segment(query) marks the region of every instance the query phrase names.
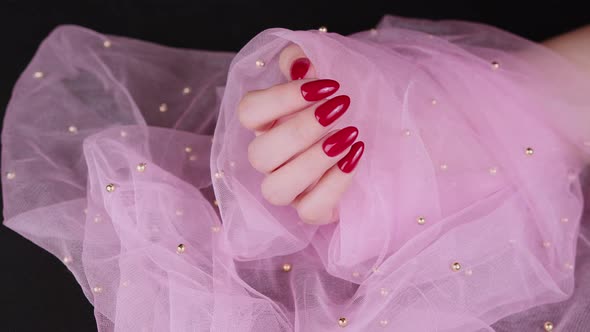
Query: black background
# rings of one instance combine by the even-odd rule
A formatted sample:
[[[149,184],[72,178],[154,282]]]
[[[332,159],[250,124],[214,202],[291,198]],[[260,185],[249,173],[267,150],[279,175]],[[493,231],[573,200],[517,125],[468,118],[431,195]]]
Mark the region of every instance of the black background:
[[[533,40],[539,41],[589,23],[590,15],[583,7],[584,1],[575,2],[555,1],[547,5],[539,4],[515,7],[518,1],[504,3],[497,1],[471,1],[467,4],[449,1],[428,2],[411,0],[399,1],[287,1],[283,0],[269,1],[244,0],[240,1],[217,0],[167,1],[162,0],[124,1],[30,1],[0,0],[0,108],[3,113],[15,81],[31,59],[39,44],[55,26],[62,24],[78,24],[100,32],[137,38],[177,47],[232,51],[237,51],[251,38],[266,28],[281,27],[292,29],[312,29],[325,25],[330,31],[346,34],[372,28],[384,14],[435,19],[458,19],[488,23]],[[3,226],[0,226],[0,331],[16,332],[29,331],[96,331],[92,309],[75,280],[59,260]]]

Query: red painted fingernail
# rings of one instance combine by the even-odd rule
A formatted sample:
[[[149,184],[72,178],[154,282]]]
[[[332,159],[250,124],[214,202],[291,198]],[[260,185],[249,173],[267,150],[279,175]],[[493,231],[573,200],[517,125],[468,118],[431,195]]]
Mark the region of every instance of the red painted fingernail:
[[[303,97],[306,101],[318,101],[327,97],[335,93],[340,87],[339,83],[333,80],[327,79],[322,79],[305,83],[301,87],[301,93]]]
[[[303,57],[295,60],[292,65],[290,74],[292,80],[296,80],[303,79],[308,71],[310,66],[310,60],[307,58]]]
[[[340,130],[329,137],[323,142],[323,149],[326,154],[330,157],[336,156],[340,154],[352,145],[358,136],[358,128],[351,126]]]
[[[342,95],[333,98],[327,101],[316,108],[315,112],[315,116],[318,121],[321,125],[325,127],[331,124],[344,114],[344,113],[349,107],[350,103],[350,99],[347,95]]]
[[[363,154],[365,146],[364,142],[361,141],[354,143],[347,155],[341,159],[338,163],[338,167],[345,173],[349,173],[353,171],[358,163],[360,159]]]

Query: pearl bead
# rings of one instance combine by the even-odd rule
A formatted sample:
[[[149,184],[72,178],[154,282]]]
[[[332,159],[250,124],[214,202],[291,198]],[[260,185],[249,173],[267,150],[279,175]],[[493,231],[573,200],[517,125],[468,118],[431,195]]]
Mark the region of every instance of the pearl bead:
[[[126,131],[121,131],[120,134],[121,137],[127,137],[127,135],[128,135]]]
[[[182,92],[183,95],[187,95],[191,93],[191,88],[189,87],[185,87]]]
[[[440,166],[441,170],[447,170],[448,169],[448,165],[446,164],[441,164]]]
[[[224,172],[220,170],[221,171],[216,172],[214,175],[216,179],[221,179],[223,177],[224,173]]]
[[[489,173],[492,175],[496,175],[497,173],[497,169],[496,167],[492,167],[489,169]]]
[[[110,48],[111,46],[111,41],[107,40],[106,39],[103,43],[103,46],[106,48]]]
[[[318,30],[323,33],[327,32],[328,30],[326,26],[321,26]]]
[[[380,323],[381,326],[384,327],[388,325],[388,320],[381,320]]]
[[[492,61],[491,64],[492,64],[492,68],[494,69],[498,69],[500,66],[500,64],[496,61]]]
[[[389,293],[388,289],[384,288],[381,288],[380,293],[383,296],[387,296]]]
[[[96,287],[93,287],[92,291],[95,293],[101,293],[102,291],[102,287],[98,286],[94,286]]]
[[[533,148],[529,147],[527,149],[526,147],[525,154],[528,155],[529,155],[529,156],[534,154],[534,152]]]
[[[194,155],[194,154],[190,156],[189,159],[191,161],[196,161],[198,159],[197,155]]]
[[[360,273],[356,271],[352,273],[352,276],[356,278],[358,278],[360,275]]]
[[[451,267],[454,272],[455,270],[455,272],[460,270],[461,268],[461,267],[460,263],[456,262],[454,262]]]
[[[72,262],[73,261],[72,257],[68,256],[65,256],[63,259],[63,263],[66,264],[68,264]]]
[[[563,218],[561,218],[561,222],[564,223],[568,223],[569,221],[569,219],[565,217]]]
[[[474,273],[473,272],[471,269],[467,269],[465,272],[465,275],[470,276]]]
[[[192,152],[192,147],[188,146],[184,148],[184,150],[187,154],[188,153]]]
[[[106,187],[107,192],[109,192],[110,193],[115,191],[115,185],[111,183],[112,184],[108,184]]]
[[[427,220],[423,217],[418,217],[417,219],[417,223],[420,225],[424,225],[426,221]]]
[[[163,113],[168,111],[168,107],[166,103],[162,103],[159,107],[159,111]]]
[[[348,322],[346,318],[345,317],[341,317],[340,319],[339,317],[338,323],[340,327],[346,327],[348,324]]]
[[[9,180],[13,180],[16,176],[15,172],[9,171],[11,172],[7,172],[6,174],[6,178]]]
[[[182,216],[184,214],[182,210],[178,209],[175,211],[176,216]]]
[[[96,215],[93,220],[95,224],[96,223],[99,223],[101,221],[101,217],[98,215]]]
[[[404,135],[406,136],[410,136],[411,135],[411,131],[409,130],[404,130]]]
[[[218,200],[214,200],[213,203],[215,206],[219,206],[219,204]]]
[[[265,62],[261,60],[256,60],[256,62],[255,63],[258,68],[261,68],[265,66]]]
[[[218,226],[212,226],[211,228],[212,232],[216,233],[220,231],[220,227]]]
[[[77,127],[72,125],[68,127],[68,132],[73,133],[77,133],[78,131]]]
[[[284,272],[290,272],[292,268],[292,265],[288,263],[284,263],[286,264],[283,264],[282,268]]]
[[[378,30],[376,28],[372,28],[371,30],[370,28],[370,34],[372,35],[376,35],[378,34]]]
[[[547,248],[551,247],[551,242],[547,241],[543,241],[543,247]]]
[[[44,77],[44,73],[40,71],[38,71],[34,73],[33,76],[34,78],[39,79],[40,79]]]
[[[431,102],[432,105],[436,105],[437,104],[437,100],[436,99],[432,99]]]
[[[139,163],[136,167],[137,171],[140,172],[144,172],[146,170],[147,164],[142,162],[143,163]]]
[[[544,323],[544,330],[548,332],[551,331],[553,331],[554,325],[552,322],[548,321]]]
[[[178,245],[176,250],[178,254],[181,254],[185,252],[186,248],[184,244],[180,244]]]

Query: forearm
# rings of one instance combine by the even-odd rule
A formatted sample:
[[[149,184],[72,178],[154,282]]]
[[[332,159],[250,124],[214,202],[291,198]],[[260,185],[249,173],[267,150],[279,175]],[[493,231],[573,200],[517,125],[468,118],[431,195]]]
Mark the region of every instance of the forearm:
[[[544,42],[543,44],[565,57],[575,64],[579,66],[579,68],[590,76],[590,25],[588,25],[572,31],[552,38]]]

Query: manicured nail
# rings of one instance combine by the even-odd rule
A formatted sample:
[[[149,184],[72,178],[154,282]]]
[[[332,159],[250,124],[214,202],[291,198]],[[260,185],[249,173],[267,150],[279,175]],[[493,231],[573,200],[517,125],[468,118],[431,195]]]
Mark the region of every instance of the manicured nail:
[[[340,130],[329,137],[323,142],[323,149],[326,154],[330,157],[336,156],[340,154],[352,145],[358,136],[358,130],[355,126],[351,126]]]
[[[301,93],[303,97],[306,101],[318,101],[327,97],[333,94],[338,90],[340,86],[338,82],[333,80],[327,79],[322,79],[305,83],[301,87]]]
[[[333,98],[327,101],[316,108],[315,112],[315,116],[318,121],[321,125],[325,127],[331,124],[335,121],[342,116],[349,107],[350,103],[350,99],[347,95],[342,95]]]
[[[353,171],[358,163],[360,159],[363,154],[365,145],[362,141],[354,143],[347,155],[341,159],[338,163],[338,167],[345,173],[349,173]]]
[[[308,71],[310,66],[310,61],[307,57],[303,57],[295,60],[292,65],[290,74],[292,80],[296,80],[303,79]]]

